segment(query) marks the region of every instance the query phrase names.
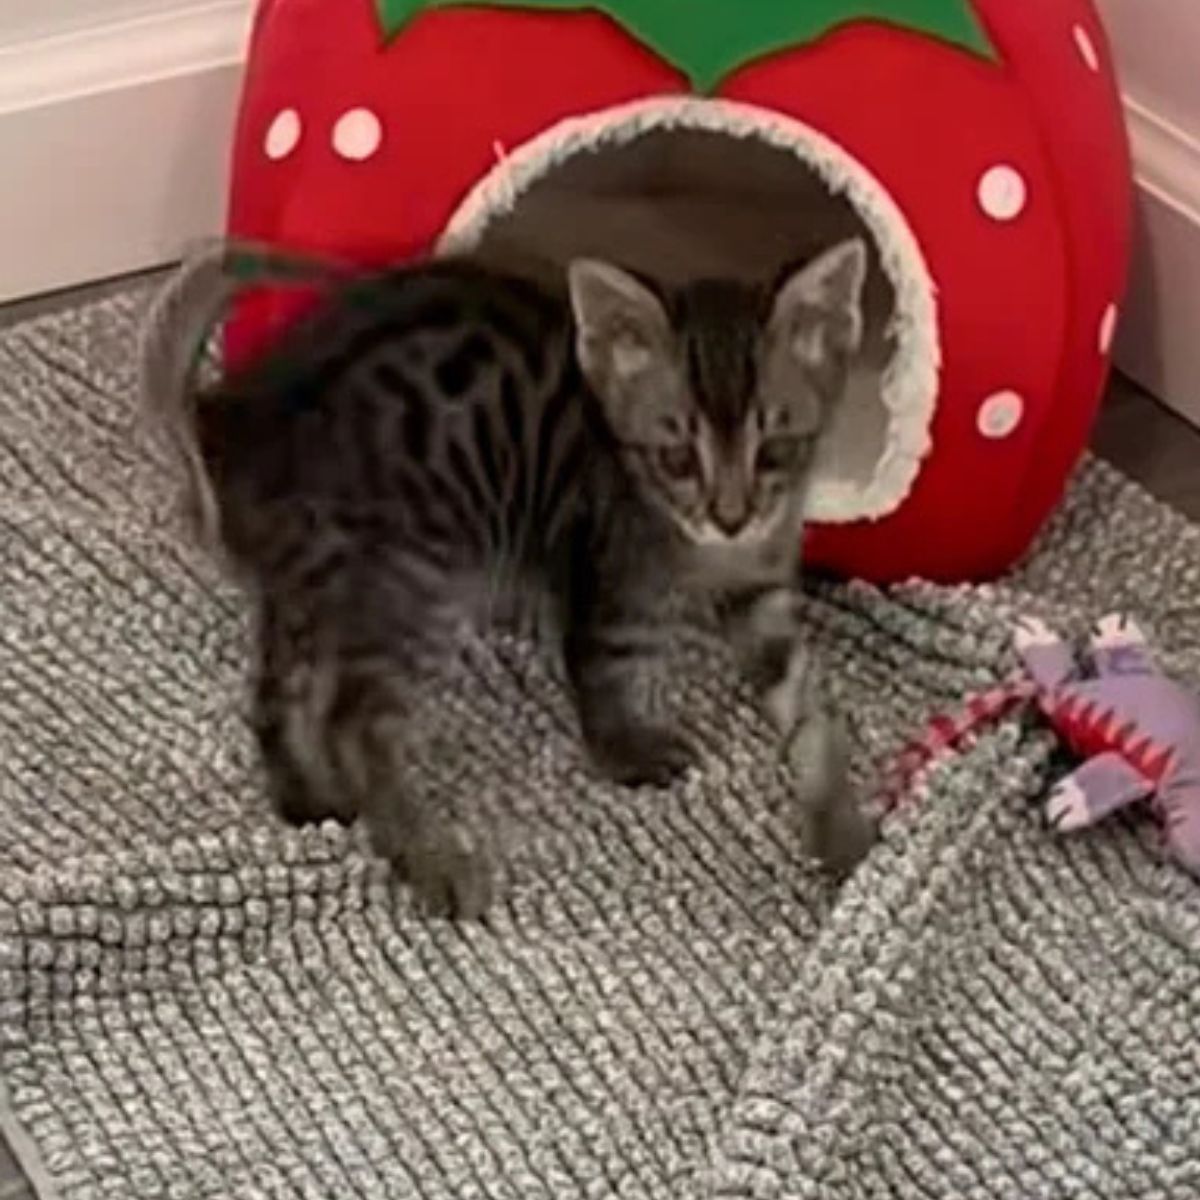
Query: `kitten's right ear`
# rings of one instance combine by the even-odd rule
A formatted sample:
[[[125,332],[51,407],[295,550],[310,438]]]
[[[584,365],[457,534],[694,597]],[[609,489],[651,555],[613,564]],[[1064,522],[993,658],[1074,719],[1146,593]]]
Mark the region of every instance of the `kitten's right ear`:
[[[593,386],[603,391],[612,385],[620,386],[643,374],[667,356],[671,342],[671,326],[665,307],[652,290],[629,273],[608,263],[589,259],[572,261],[568,269],[569,292],[577,329],[577,346],[581,367]]]

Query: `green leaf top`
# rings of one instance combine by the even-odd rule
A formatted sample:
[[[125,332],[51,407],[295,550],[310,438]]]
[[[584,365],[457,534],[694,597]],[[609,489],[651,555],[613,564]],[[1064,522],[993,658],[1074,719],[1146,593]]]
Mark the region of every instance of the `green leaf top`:
[[[687,76],[696,91],[711,92],[725,77],[750,61],[818,39],[836,26],[858,21],[879,21],[929,36],[989,59],[998,57],[969,0],[590,0],[373,0],[386,37],[394,37],[419,12],[430,9],[460,7],[599,12],[605,14]]]

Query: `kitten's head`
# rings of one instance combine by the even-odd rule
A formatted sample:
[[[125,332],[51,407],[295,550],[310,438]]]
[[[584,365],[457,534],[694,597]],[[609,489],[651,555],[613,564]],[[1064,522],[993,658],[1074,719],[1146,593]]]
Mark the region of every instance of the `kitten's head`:
[[[696,282],[665,298],[626,271],[591,259],[574,262],[568,272],[581,367],[599,402],[626,468],[648,502],[667,515],[696,553],[706,573],[735,576],[785,568],[796,554],[814,445],[845,385],[848,363],[862,337],[861,299],[867,264],[865,244],[857,238],[837,246],[790,275],[771,293],[730,281]]]

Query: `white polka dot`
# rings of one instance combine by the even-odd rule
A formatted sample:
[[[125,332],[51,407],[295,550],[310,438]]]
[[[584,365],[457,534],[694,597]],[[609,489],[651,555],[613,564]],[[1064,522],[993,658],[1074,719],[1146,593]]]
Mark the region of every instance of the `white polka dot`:
[[[988,439],[997,440],[1007,438],[1016,431],[1024,416],[1025,402],[1020,395],[1012,391],[1001,391],[987,398],[980,407],[977,424],[981,434]]]
[[[344,158],[354,161],[361,161],[371,158],[378,150],[383,140],[383,128],[379,117],[370,109],[359,107],[347,111],[336,122],[333,132],[333,146],[337,153]]]
[[[1119,311],[1115,304],[1110,304],[1106,309],[1101,322],[1099,336],[1099,348],[1102,356],[1107,356],[1112,348],[1118,323]]]
[[[1077,48],[1084,62],[1093,71],[1097,73],[1100,69],[1100,57],[1094,40],[1085,28],[1081,25],[1075,25],[1073,33]]]
[[[298,112],[292,108],[287,108],[280,111],[271,122],[264,140],[264,150],[269,159],[280,160],[288,156],[296,149],[302,134],[302,123]]]
[[[1023,177],[1015,168],[1007,165],[998,165],[989,169],[981,178],[978,189],[978,198],[983,211],[994,220],[1007,222],[1016,218],[1025,210],[1028,196],[1027,186]]]

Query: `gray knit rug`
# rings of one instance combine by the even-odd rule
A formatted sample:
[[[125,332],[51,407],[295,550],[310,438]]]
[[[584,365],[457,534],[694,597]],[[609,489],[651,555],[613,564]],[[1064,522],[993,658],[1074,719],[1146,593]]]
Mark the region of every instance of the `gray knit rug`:
[[[167,455],[135,430],[130,402],[134,332],[143,297],[129,294],[0,336],[0,1052],[4,1127],[43,1196],[86,1198],[552,1198],[952,1198],[1193,1200],[1200,1195],[1200,887],[1156,857],[1135,820],[1065,841],[1043,829],[1038,804],[1060,762],[1036,723],[1007,720],[929,771],[866,863],[838,893],[804,862],[781,817],[791,785],[719,650],[698,635],[683,648],[677,696],[707,754],[703,769],[666,794],[618,792],[586,774],[560,687],[519,643],[471,646],[455,686],[438,700],[446,746],[430,788],[489,831],[505,854],[504,896],[486,928],[423,919],[356,840],[337,829],[289,833],[270,819],[245,721],[246,620],[241,598],[175,535]],[[1007,627],[1016,612],[1035,612],[1078,634],[1107,609],[1125,607],[1152,630],[1170,667],[1200,684],[1200,533],[1106,469],[1089,464],[1033,560],[999,588],[819,589],[807,613],[826,671],[855,715],[862,770],[895,748],[918,719],[1010,670]]]

